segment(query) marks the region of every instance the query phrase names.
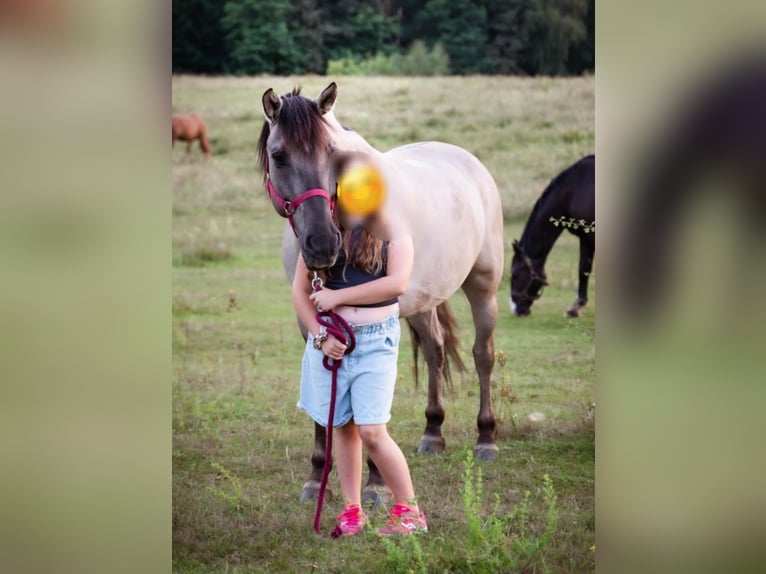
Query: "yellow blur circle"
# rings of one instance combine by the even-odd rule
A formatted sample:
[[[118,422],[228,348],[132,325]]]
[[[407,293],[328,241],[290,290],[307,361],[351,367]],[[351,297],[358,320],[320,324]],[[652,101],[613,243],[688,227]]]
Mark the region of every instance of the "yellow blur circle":
[[[339,180],[337,194],[339,203],[346,212],[357,216],[367,216],[381,207],[385,194],[385,188],[383,180],[379,172],[369,165],[361,165],[350,168]]]

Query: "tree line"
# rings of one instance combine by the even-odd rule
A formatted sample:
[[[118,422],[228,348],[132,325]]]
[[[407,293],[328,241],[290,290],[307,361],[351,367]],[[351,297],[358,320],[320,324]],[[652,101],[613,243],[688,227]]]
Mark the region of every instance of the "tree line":
[[[462,74],[577,75],[594,71],[594,40],[595,0],[172,0],[172,68],[174,73],[221,74],[279,74],[326,73],[328,69],[348,69],[348,62],[403,61],[408,51],[426,49],[446,53],[444,73]]]

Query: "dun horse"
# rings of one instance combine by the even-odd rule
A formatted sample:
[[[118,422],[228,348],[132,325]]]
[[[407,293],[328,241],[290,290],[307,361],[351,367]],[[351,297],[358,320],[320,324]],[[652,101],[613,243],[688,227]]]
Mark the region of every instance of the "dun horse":
[[[209,159],[211,152],[207,137],[207,127],[203,119],[199,115],[193,114],[188,115],[172,115],[172,144],[174,148],[176,140],[187,141],[186,154],[190,153],[192,145],[195,140],[199,140],[200,149],[204,154],[206,159]]]
[[[566,316],[577,317],[588,301],[587,293],[589,277],[591,272],[595,247],[595,157],[591,155],[583,158],[562,172],[551,181],[532,209],[520,241],[513,241],[514,254],[511,266],[511,286],[510,307],[515,316],[525,316],[530,314],[532,303],[542,295],[542,288],[548,284],[544,268],[547,257],[564,228],[580,238],[579,282],[577,298],[573,304],[566,312]]]
[[[479,160],[464,149],[443,143],[425,142],[399,147],[384,153],[375,149],[358,134],[342,127],[333,114],[338,88],[333,82],[314,101],[301,95],[299,89],[280,97],[270,88],[261,97],[265,119],[259,142],[259,155],[264,174],[273,187],[272,202],[279,215],[290,218],[291,225],[284,228],[283,261],[289,280],[293,280],[297,258],[301,252],[310,270],[328,269],[335,261],[342,242],[329,199],[334,197],[338,175],[333,170],[334,159],[346,152],[366,153],[380,168],[387,182],[388,207],[409,226],[415,249],[415,263],[408,289],[400,299],[400,315],[408,320],[416,352],[419,345],[427,362],[429,382],[425,429],[418,452],[439,453],[446,447],[441,428],[445,415],[442,397],[442,380],[448,373],[447,356],[457,358],[454,320],[447,306],[447,299],[461,287],[469,300],[475,328],[473,354],[480,385],[480,403],[477,421],[479,434],[474,456],[489,461],[497,456],[495,416],[490,403],[490,377],[494,364],[493,334],[497,316],[496,294],[503,271],[503,220],[499,195],[493,178]],[[315,424],[315,444],[311,459],[313,468],[303,490],[302,499],[315,498],[325,460],[325,428]],[[370,475],[364,490],[364,501],[376,503],[390,494],[372,461],[368,459]]]

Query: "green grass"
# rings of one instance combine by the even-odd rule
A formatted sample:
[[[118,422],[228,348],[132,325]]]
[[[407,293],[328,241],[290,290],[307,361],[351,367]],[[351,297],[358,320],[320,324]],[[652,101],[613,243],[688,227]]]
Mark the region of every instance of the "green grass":
[[[478,389],[473,371],[459,377],[445,395],[447,452],[434,458],[414,454],[423,429],[426,388],[414,388],[409,338],[402,337],[397,388],[390,431],[407,455],[421,506],[428,514],[430,532],[416,542],[385,544],[371,535],[337,542],[312,534],[313,506],[297,501],[309,468],[313,429],[307,417],[296,409],[302,342],[297,330],[279,252],[284,224],[265,199],[254,155],[261,122],[260,96],[270,86],[282,93],[299,83],[312,98],[329,82],[329,78],[173,78],[174,110],[200,112],[208,124],[214,156],[206,163],[197,149],[188,157],[180,146],[173,154],[173,321],[174,371],[173,376],[174,572],[391,572],[403,560],[412,572],[482,572],[480,548],[469,543],[470,516],[464,503],[465,458],[475,444]],[[493,378],[494,409],[500,421],[498,461],[480,464],[483,525],[494,515],[508,530],[492,540],[492,556],[510,556],[504,571],[588,572],[594,570],[594,425],[590,405],[594,398],[594,328],[595,284],[591,282],[591,301],[580,320],[561,316],[576,295],[578,246],[575,238],[565,232],[553,250],[546,269],[551,283],[526,320],[511,317],[507,304],[511,238],[519,238],[526,215],[550,178],[570,163],[594,149],[594,79],[466,78],[340,78],[336,113],[341,122],[359,131],[373,144],[384,149],[417,139],[436,139],[464,146],[483,160],[499,184],[506,216],[506,273],[498,297],[501,312],[495,337],[498,360]],[[532,562],[521,564],[518,521],[511,519],[528,492],[526,536],[533,541],[544,535],[548,521],[543,479],[547,474],[555,492],[558,521],[547,545]],[[460,292],[450,301],[461,326],[462,353],[469,366],[472,331],[468,304]],[[337,497],[326,504],[325,530],[342,506]],[[546,419],[536,424],[526,420],[531,412],[542,412]],[[334,475],[329,487],[340,492]]]

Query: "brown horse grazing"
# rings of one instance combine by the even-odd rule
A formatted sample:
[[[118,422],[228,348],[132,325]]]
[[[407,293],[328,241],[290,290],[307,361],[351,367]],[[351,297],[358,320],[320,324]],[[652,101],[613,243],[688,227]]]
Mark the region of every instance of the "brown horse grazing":
[[[203,119],[198,114],[190,114],[188,115],[172,115],[172,143],[174,148],[176,140],[187,141],[186,154],[190,153],[193,142],[199,138],[200,148],[208,160],[211,154],[207,136],[207,128]]]
[[[428,142],[406,145],[383,153],[375,149],[358,134],[341,126],[333,112],[338,87],[332,82],[315,101],[300,95],[298,90],[280,97],[270,88],[261,98],[265,116],[258,151],[275,210],[289,221],[283,236],[283,261],[288,277],[292,282],[300,253],[310,269],[319,270],[333,266],[342,242],[331,207],[340,174],[333,169],[337,158],[352,152],[365,154],[379,169],[387,182],[387,204],[391,214],[408,227],[415,247],[415,261],[409,285],[400,300],[400,316],[407,319],[413,336],[413,345],[421,348],[428,367],[428,399],[425,429],[418,452],[439,453],[446,447],[441,429],[445,414],[442,397],[442,381],[448,374],[447,359],[458,359],[453,319],[446,300],[461,288],[469,301],[475,329],[473,355],[479,381],[478,437],[474,455],[481,460],[493,460],[499,452],[495,442],[496,420],[490,402],[490,378],[494,363],[493,333],[497,317],[496,293],[504,270],[503,219],[499,194],[494,180],[482,163],[465,149],[443,143]],[[302,499],[316,498],[325,461],[326,428],[316,425],[311,474],[303,489]],[[390,495],[376,466],[368,458],[369,476],[363,495],[364,504],[376,504]]]

